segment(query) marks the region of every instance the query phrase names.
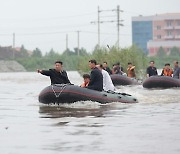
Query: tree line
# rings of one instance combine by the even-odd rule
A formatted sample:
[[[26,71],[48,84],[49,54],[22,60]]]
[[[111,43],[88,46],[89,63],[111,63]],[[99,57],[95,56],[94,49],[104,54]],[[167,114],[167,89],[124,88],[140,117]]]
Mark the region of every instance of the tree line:
[[[157,68],[163,68],[165,64],[166,63],[170,63],[171,65],[172,68],[173,66],[172,64],[174,60],[176,60],[180,62],[180,52],[178,48],[176,47],[172,47],[174,48],[170,49],[169,53],[166,53],[164,49],[162,48],[164,47],[160,47],[158,51],[156,56],[150,57],[148,57],[149,62],[150,60],[154,60],[156,64]]]
[[[113,64],[120,62],[121,66],[125,68],[125,70],[126,70],[128,62],[130,62],[134,65],[136,66],[136,71],[137,75],[141,76],[145,74],[145,69],[148,65],[148,61],[154,60],[157,68],[163,68],[165,63],[171,63],[175,60],[179,60],[180,62],[180,54],[179,49],[175,47],[171,49],[171,52],[167,55],[161,46],[156,56],[152,57],[147,56],[141,49],[134,45],[131,46],[126,48],[118,48],[114,46],[110,48],[104,47],[100,47],[96,46],[92,52],[88,52],[83,48],[79,49],[75,48],[72,50],[68,49],[66,50],[61,54],[56,51],[52,49],[44,55],[43,55],[41,50],[38,48],[34,49],[32,53],[30,54],[29,55],[28,50],[26,50],[24,46],[21,47],[20,56],[15,58],[17,61],[25,67],[27,71],[34,71],[38,68],[43,69],[47,69],[52,68],[55,61],[59,60],[63,61],[64,68],[69,71],[70,70],[78,71],[82,73],[89,72],[88,62],[90,59],[94,59],[99,63],[107,62],[110,68],[112,68]]]

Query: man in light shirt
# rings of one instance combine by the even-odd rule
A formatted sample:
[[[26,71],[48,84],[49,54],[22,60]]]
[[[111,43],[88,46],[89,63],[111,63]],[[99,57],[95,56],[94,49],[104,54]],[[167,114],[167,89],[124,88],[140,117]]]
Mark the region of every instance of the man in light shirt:
[[[106,91],[110,90],[113,91],[115,90],[115,88],[113,84],[110,76],[108,72],[103,69],[103,65],[101,64],[96,65],[96,67],[102,72],[103,78],[103,90]]]

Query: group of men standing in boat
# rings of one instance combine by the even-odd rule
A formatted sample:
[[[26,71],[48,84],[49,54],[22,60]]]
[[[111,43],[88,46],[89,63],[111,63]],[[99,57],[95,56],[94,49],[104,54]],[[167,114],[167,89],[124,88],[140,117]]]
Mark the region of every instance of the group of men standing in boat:
[[[86,74],[83,75],[84,81],[84,82],[81,86],[81,87],[95,90],[100,91],[104,90],[107,91],[109,90],[114,91],[115,89],[114,85],[113,84],[110,76],[108,72],[104,70],[102,65],[96,63],[96,60],[90,60],[89,62],[89,66],[91,70],[91,71],[90,75]],[[38,68],[37,72],[42,74],[43,75],[49,76],[51,81],[51,84],[71,84],[69,79],[68,78],[66,71],[62,68],[63,63],[60,61],[56,61],[54,67],[54,69],[44,70],[39,70]]]
[[[172,77],[178,79],[180,79],[180,69],[178,61],[174,61],[174,69],[171,68],[169,63],[166,63],[165,66],[162,71],[161,76],[167,76]],[[158,75],[157,68],[155,67],[155,63],[154,61],[150,61],[149,66],[147,69],[147,77],[155,76]]]
[[[104,62],[102,66],[102,64],[97,64],[96,60],[90,60],[89,62],[89,66],[91,70],[90,76],[89,74],[83,74],[84,82],[81,86],[81,87],[95,90],[100,91],[104,90],[107,91],[109,90],[114,91],[115,89],[110,76],[112,74],[118,74],[122,75],[126,74],[123,71],[123,67],[120,66],[120,62],[114,65],[112,70],[107,66],[107,62]],[[54,69],[44,70],[39,70],[38,68],[37,72],[50,77],[51,83],[52,84],[71,84],[70,80],[69,79],[65,70],[63,70],[63,62],[59,61],[55,61]],[[170,69],[170,64],[165,64],[165,68],[163,70],[161,74],[163,76],[170,76],[177,79],[180,79],[180,68],[178,65],[178,61],[174,61],[174,70]],[[147,77],[158,75],[157,70],[155,66],[155,62],[154,61],[150,61],[150,65],[147,69]],[[132,78],[136,78],[135,70],[135,66],[132,65],[132,63],[128,63],[127,74],[127,76]]]
[[[133,66],[131,62],[128,63],[127,74],[125,73],[123,68],[120,64],[119,62],[113,65],[112,71],[108,66],[106,61],[105,63],[104,61],[103,65],[103,69],[107,71],[110,75],[113,74],[127,75],[128,77],[132,78],[136,78],[135,67],[136,66]]]
[[[108,90],[114,91],[115,89],[115,88],[113,84],[110,76],[108,72],[105,70],[104,69],[102,64],[97,64],[96,60],[90,60],[89,62],[89,66],[91,69],[91,73],[89,77],[88,74],[83,75],[84,81],[84,83],[80,86],[83,87],[88,87],[86,88],[100,91],[104,90],[105,91],[110,91]],[[88,83],[87,76],[89,80],[89,81]]]

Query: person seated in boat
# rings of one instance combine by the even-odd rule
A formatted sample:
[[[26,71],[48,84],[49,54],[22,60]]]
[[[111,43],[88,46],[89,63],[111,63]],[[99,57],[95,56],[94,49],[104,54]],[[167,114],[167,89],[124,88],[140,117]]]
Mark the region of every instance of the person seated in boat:
[[[116,63],[113,67],[113,74],[118,74],[123,75],[124,74],[123,69],[123,68],[120,64],[120,62]]]
[[[84,83],[81,84],[80,87],[84,88],[88,86],[90,81],[90,75],[89,74],[85,74],[83,75]]]
[[[96,66],[97,62],[96,64],[96,60],[90,60],[89,63],[89,67],[91,68],[90,81],[88,86],[86,87],[89,89],[97,90],[98,91],[102,91],[103,89],[103,76],[101,72]]]
[[[158,75],[157,70],[157,68],[155,66],[155,62],[154,61],[150,61],[149,64],[150,64],[149,67],[148,66],[146,73],[147,71],[147,77],[155,76]]]
[[[173,71],[170,67],[170,64],[168,63],[166,64],[165,65],[165,66],[163,70],[162,71],[161,76],[167,76],[172,77],[173,73]]]
[[[106,71],[111,75],[112,74],[112,70],[109,68],[107,62],[103,62],[103,69]]]
[[[134,67],[130,61],[128,64],[127,72],[128,70],[127,76],[131,78],[135,78],[134,79],[136,78],[135,67],[135,65]]]
[[[115,74],[115,70],[116,64],[113,64],[112,69],[112,74]]]
[[[56,61],[54,67],[54,69],[45,70],[41,70],[37,69],[37,72],[43,74],[41,75],[49,76],[51,81],[51,85],[54,84],[71,84],[68,78],[66,71],[62,69],[63,62],[59,61]]]
[[[174,61],[174,65],[173,78],[180,79],[180,68],[178,62],[179,61]]]
[[[96,66],[101,72],[103,76],[103,90],[106,91],[110,91],[108,90],[113,91],[115,90],[115,88],[113,84],[110,76],[108,72],[103,69],[103,65],[101,64],[97,64]]]

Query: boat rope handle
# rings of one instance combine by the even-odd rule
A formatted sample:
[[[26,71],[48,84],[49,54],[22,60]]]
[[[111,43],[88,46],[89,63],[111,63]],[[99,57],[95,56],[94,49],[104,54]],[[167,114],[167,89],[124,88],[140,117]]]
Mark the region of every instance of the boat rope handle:
[[[60,98],[59,97],[63,91],[66,87],[68,85],[65,84],[63,85],[62,86],[62,90],[58,93],[55,92],[53,85],[51,85],[52,89],[53,92],[56,98]]]

